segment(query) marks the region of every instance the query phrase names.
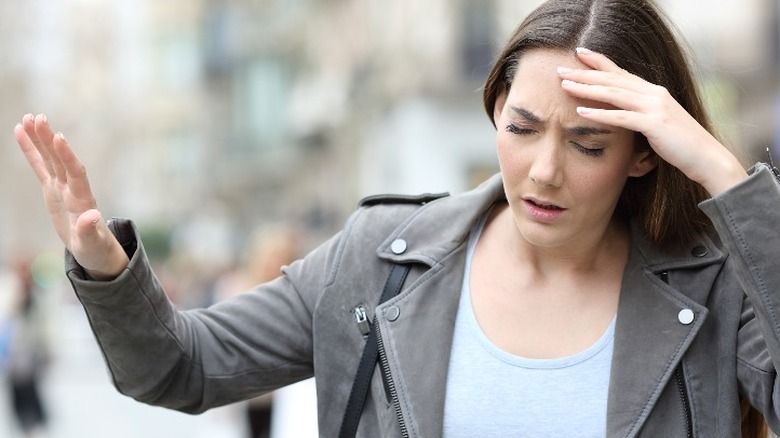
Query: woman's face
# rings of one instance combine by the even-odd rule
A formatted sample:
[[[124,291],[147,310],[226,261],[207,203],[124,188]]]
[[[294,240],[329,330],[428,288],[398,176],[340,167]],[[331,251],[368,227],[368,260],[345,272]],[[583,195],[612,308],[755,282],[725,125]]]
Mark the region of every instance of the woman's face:
[[[506,194],[518,230],[528,243],[541,247],[557,247],[565,245],[587,245],[599,242],[609,229],[617,200],[628,177],[644,175],[655,166],[648,151],[637,152],[633,146],[634,132],[622,128],[594,123],[579,116],[576,110],[578,106],[609,108],[605,104],[573,98],[562,89],[556,67],[587,68],[577,60],[573,52],[536,49],[522,55],[509,93],[498,98],[494,113],[497,130],[497,151]]]

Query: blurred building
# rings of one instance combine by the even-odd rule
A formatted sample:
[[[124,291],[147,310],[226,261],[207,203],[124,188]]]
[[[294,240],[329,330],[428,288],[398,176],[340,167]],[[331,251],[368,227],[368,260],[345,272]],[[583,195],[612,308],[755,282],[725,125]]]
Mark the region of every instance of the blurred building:
[[[464,191],[497,170],[493,128],[482,108],[480,88],[496,51],[522,18],[542,0],[179,0],[71,0],[0,1],[0,128],[5,127],[5,145],[0,150],[0,262],[19,245],[38,252],[62,250],[51,228],[35,178],[15,145],[10,131],[26,112],[45,112],[58,130],[65,133],[86,165],[102,210],[106,215],[132,217],[138,222],[152,256],[174,256],[173,270],[190,271],[179,278],[177,300],[197,306],[203,297],[185,297],[181,291],[203,292],[207,282],[239,252],[249,232],[265,221],[292,218],[311,227],[312,245],[339,228],[361,196],[378,192]],[[700,82],[722,134],[743,153],[745,163],[766,158],[762,151],[776,142],[780,162],[780,7],[778,0],[659,0],[690,43],[700,67]],[[106,411],[106,424],[131,411],[149,421],[162,410],[147,411],[118,396],[102,381],[94,387],[111,394],[100,399],[118,405]],[[50,391],[67,401],[80,381],[69,370]],[[69,346],[94,346],[86,333],[78,333],[83,342],[64,342],[77,365],[84,353]],[[78,425],[75,402],[66,404],[63,417]],[[94,368],[76,366],[92,376],[102,367],[96,350]],[[86,330],[87,322],[73,317],[80,329]]]

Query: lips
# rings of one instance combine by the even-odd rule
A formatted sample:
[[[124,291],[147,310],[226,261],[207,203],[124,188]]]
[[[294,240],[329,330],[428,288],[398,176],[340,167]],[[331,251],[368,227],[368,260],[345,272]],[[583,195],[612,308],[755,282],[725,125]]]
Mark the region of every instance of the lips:
[[[538,223],[551,224],[556,222],[562,218],[567,209],[546,200],[543,200],[529,197],[523,199],[525,204],[525,209],[530,219]]]
[[[527,202],[531,204],[536,207],[548,210],[564,210],[564,208],[552,203],[539,200],[531,197],[523,199]]]
[[[563,210],[563,208],[553,204],[548,204],[542,203],[529,199],[527,201],[535,206],[543,209],[552,210]]]

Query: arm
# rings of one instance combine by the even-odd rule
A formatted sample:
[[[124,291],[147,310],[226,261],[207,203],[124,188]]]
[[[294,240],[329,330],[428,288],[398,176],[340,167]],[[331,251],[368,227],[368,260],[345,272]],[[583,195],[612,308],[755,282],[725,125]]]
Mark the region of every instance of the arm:
[[[313,376],[312,313],[327,277],[327,269],[335,255],[338,236],[285,269],[285,274],[277,279],[208,308],[181,312],[174,309],[153,273],[135,228],[130,221],[112,220],[110,227],[126,247],[137,246],[125,271],[112,281],[90,281],[70,254],[67,259],[68,276],[87,314],[115,385],[119,391],[140,401],[190,413],[198,413],[214,407],[248,398]]]
[[[14,131],[17,142],[40,183],[53,226],[67,249],[66,265],[68,277],[85,309],[115,385],[122,392],[140,401],[189,412],[201,412],[209,408],[255,395],[312,376],[311,311],[330,253],[328,245],[287,269],[289,274],[212,308],[180,313],[174,309],[152,271],[135,227],[129,221],[113,221],[110,227],[99,212],[84,168],[60,133],[54,134],[44,116],[27,115]]]
[[[777,225],[780,221],[780,184],[767,166],[757,164],[747,180],[718,196],[704,202],[699,206],[711,219],[729,254],[729,260],[747,297],[743,306],[737,349],[737,370],[741,394],[763,413],[768,423],[777,431],[780,424],[777,399],[780,395],[780,383],[776,371],[780,366],[780,294],[780,275],[777,240]]]

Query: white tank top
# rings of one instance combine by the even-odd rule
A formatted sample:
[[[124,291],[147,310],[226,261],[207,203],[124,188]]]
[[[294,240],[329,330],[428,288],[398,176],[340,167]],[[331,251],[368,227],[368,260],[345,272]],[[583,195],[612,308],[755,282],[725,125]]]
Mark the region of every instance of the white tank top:
[[[613,346],[615,318],[597,342],[585,350],[567,357],[552,359],[531,359],[513,355],[498,348],[481,331],[473,311],[469,285],[471,258],[485,222],[486,216],[477,224],[470,238],[458,313],[456,318],[445,398],[443,433],[444,438],[470,437],[558,437],[562,436],[595,437],[606,437],[606,417],[608,389]]]

